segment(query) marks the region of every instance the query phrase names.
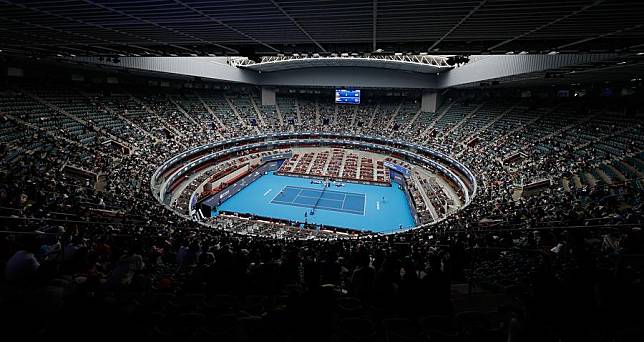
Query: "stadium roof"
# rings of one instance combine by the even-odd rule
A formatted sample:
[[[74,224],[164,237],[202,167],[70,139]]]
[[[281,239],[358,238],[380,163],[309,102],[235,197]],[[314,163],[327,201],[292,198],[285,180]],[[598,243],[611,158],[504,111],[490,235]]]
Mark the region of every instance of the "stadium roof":
[[[0,0],[0,49],[10,53],[49,55],[112,55],[135,56],[238,55],[247,56],[271,54],[353,52],[362,53],[382,50],[386,53],[475,54],[497,53],[598,52],[644,51],[644,1],[614,0],[523,1],[519,0],[456,1],[452,0],[246,0],[224,1],[186,0],[146,0],[140,1],[88,0],[35,1],[30,0]]]
[[[257,62],[244,57],[231,59],[231,64],[235,66],[262,72],[268,72],[285,70],[298,69],[309,67],[332,67],[337,66],[368,67],[399,70],[423,73],[436,73],[441,71],[448,70],[453,67],[447,61],[448,58],[443,56],[423,55],[379,55],[377,56],[333,56],[329,57],[313,56],[267,56],[263,57]]]

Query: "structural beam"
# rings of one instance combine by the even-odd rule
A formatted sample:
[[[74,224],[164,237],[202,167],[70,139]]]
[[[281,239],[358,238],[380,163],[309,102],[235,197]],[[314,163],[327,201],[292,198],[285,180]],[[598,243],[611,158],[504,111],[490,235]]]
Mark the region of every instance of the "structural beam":
[[[85,2],[90,4],[119,14],[139,21],[140,22],[146,23],[171,32],[196,40],[200,41],[207,44],[216,46],[234,53],[239,53],[239,51],[221,44],[216,43],[204,40],[204,39],[185,33],[169,27],[164,26],[155,22],[137,17],[124,12],[104,5],[91,0],[85,0]]]
[[[19,3],[15,3],[5,0],[0,0],[0,2],[10,5],[13,5],[23,9],[29,10],[36,13],[40,13],[53,16],[59,18],[84,25],[88,25],[120,34],[128,36],[153,42],[160,45],[167,45],[167,44],[145,37],[140,36],[130,33],[108,27],[102,25],[89,22],[65,16],[52,12],[35,8],[29,7]],[[93,36],[85,35],[85,37],[96,40],[105,42],[109,44],[118,45],[118,43],[114,41],[100,38]],[[161,52],[154,50],[138,46],[137,48],[157,53]],[[116,51],[116,50],[110,49]]]
[[[372,51],[374,51],[377,49],[377,45],[376,41],[377,41],[377,15],[378,0],[373,0],[373,4],[372,23]]]
[[[488,48],[487,50],[490,51],[507,44],[518,39],[520,39],[538,31],[553,25],[571,17],[587,10],[604,2],[606,0],[596,0],[591,4],[584,6],[578,10],[572,12],[566,15],[549,22],[515,37],[508,39]]]
[[[632,26],[628,28],[625,28],[611,32],[595,36],[596,37],[591,37],[579,40],[556,47],[557,50],[584,43],[592,40],[599,39],[626,32],[640,28],[644,26],[644,24],[637,24],[639,25]]]
[[[203,11],[197,9],[187,4],[180,0],[175,0],[176,3],[181,5],[190,10],[220,25],[253,41],[270,49],[276,52],[280,52],[280,50],[264,42],[259,40],[232,26],[203,12]]]
[[[484,6],[487,1],[488,0],[483,0],[456,24],[441,37],[428,48],[428,51],[430,51],[436,46],[440,43],[449,35],[455,30],[459,27],[477,11],[483,6]]]
[[[327,53],[328,51],[309,34],[296,20],[292,17],[274,0],[270,0],[273,5],[285,16],[310,40],[317,46],[322,50],[320,51]]]

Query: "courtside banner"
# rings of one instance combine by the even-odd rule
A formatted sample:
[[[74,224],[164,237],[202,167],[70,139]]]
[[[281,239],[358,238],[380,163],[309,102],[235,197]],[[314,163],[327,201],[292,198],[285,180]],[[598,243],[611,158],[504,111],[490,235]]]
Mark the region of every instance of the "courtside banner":
[[[230,185],[221,191],[214,194],[202,201],[201,206],[206,206],[211,210],[219,205],[239,192],[266,173],[279,169],[280,163],[276,162],[271,162],[261,166],[233,184]]]
[[[287,153],[276,154],[268,156],[265,156],[261,158],[261,162],[263,163],[277,160],[288,159],[292,157],[292,152],[285,152]]]
[[[410,170],[397,164],[396,164],[386,161],[385,160],[383,164],[384,166],[397,171],[408,177],[409,175],[410,177]]]

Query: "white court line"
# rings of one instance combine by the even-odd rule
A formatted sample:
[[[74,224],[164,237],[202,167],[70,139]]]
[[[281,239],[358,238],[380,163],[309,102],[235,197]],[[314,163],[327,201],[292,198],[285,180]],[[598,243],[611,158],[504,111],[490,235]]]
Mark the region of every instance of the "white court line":
[[[300,195],[303,190],[301,188],[299,191],[294,198],[293,197],[292,203],[296,203],[295,202]]]
[[[288,186],[284,186],[281,191],[276,194],[270,202],[282,202],[284,201],[274,200],[282,193],[283,193],[286,188],[291,187],[287,185]],[[302,190],[300,189],[297,196],[296,194],[296,198]]]
[[[356,211],[358,210],[346,209],[345,210],[344,205],[346,198],[350,194],[354,195],[353,194],[355,193],[346,193],[344,199],[343,198],[343,203],[341,208],[342,210],[353,211],[355,215],[356,214],[360,214],[362,216],[366,216],[366,194],[355,194],[358,195],[362,195],[364,201],[363,204],[363,211],[361,212]]]
[[[356,193],[347,191],[331,190],[327,190],[324,192],[329,193],[338,193],[348,195],[364,196],[364,194],[360,193]],[[285,187],[297,188],[305,190],[316,191],[322,191],[321,189],[311,188],[302,187],[298,186],[289,186],[291,185]]]
[[[342,200],[337,199],[333,199],[321,198],[321,200],[330,201],[334,201],[339,202]],[[301,198],[319,198],[316,196],[307,196],[306,196],[301,195],[297,197]]]
[[[358,215],[362,214],[357,211],[348,209],[347,209],[332,207],[327,207],[318,205],[317,208],[329,211],[333,211],[343,213],[349,213]]]
[[[265,192],[263,196],[265,197],[266,196],[273,190],[271,189],[273,188],[269,189]]]
[[[327,190],[327,192],[340,193],[344,195],[344,200],[330,199],[324,198],[324,200],[329,201],[333,201],[338,202],[342,201],[342,207],[339,208],[333,207],[322,206],[318,204],[317,207],[324,210],[348,213],[357,215],[366,216],[366,194],[357,193],[341,191],[337,191]],[[317,196],[305,196],[300,194],[305,190],[310,191],[322,192],[323,191],[318,189],[293,186],[288,185],[284,186],[280,192],[282,192],[287,188],[291,188],[299,190],[293,200],[289,202],[275,199],[279,196],[279,193],[269,202],[277,204],[290,205],[300,207],[313,208],[313,206],[300,203],[296,202],[298,198],[317,198]],[[364,200],[363,205],[363,210],[361,213],[357,210],[347,209],[343,207],[346,197],[350,195],[357,197],[363,197]]]
[[[365,193],[364,196],[363,211],[363,215],[361,216],[366,216],[367,210],[366,211],[367,196]]]
[[[365,216],[364,214],[355,210],[332,207],[322,206],[318,205],[317,208],[320,209],[329,211],[333,211],[343,213],[347,213]],[[277,200],[271,202],[273,203],[287,205],[298,207],[307,208],[313,208],[313,206],[312,205],[293,202],[287,202]]]

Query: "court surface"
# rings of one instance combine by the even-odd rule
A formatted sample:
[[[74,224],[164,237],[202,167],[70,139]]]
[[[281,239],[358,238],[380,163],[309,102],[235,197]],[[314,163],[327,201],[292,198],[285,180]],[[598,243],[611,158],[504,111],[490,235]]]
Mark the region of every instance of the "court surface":
[[[383,186],[346,183],[340,187],[333,185],[325,190],[322,184],[312,184],[310,179],[277,175],[270,173],[263,176],[223,203],[219,209],[224,211],[255,215],[308,223],[380,232],[388,232],[415,226],[413,219],[404,191],[396,184],[388,187]]]
[[[366,194],[352,193],[322,189],[291,186],[286,186],[274,197],[271,203],[290,205],[295,206],[322,210],[326,210],[364,215],[364,209]]]

